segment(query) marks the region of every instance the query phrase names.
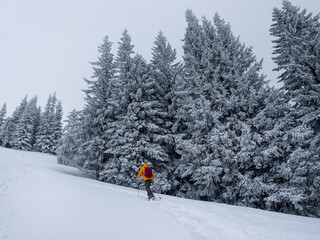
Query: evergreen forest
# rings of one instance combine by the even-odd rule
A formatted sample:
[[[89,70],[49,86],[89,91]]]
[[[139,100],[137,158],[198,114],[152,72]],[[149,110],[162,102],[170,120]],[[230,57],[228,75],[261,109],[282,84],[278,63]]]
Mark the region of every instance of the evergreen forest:
[[[155,174],[153,189],[157,192],[185,198],[216,202],[306,216],[320,217],[320,17],[298,7],[285,0],[280,9],[274,7],[270,32],[273,37],[273,61],[277,64],[278,80],[284,86],[280,89],[270,87],[263,71],[263,61],[256,58],[251,47],[246,46],[232,33],[231,26],[216,13],[211,20],[205,17],[200,19],[190,10],[185,11],[186,27],[184,36],[182,61],[177,61],[176,51],[167,40],[163,32],[159,32],[154,41],[151,60],[147,61],[136,52],[129,32],[124,30],[117,46],[117,52],[113,53],[113,44],[106,35],[98,49],[100,57],[92,64],[93,76],[85,81],[88,87],[84,90],[86,103],[82,110],[70,112],[62,132],[62,106],[55,96],[50,96],[44,111],[37,107],[37,98],[24,99],[11,117],[6,117],[5,103],[0,112],[0,142],[2,146],[29,151],[36,151],[57,154],[59,164],[74,166],[91,173],[100,181],[136,188],[140,185],[136,177],[144,162],[150,164]]]

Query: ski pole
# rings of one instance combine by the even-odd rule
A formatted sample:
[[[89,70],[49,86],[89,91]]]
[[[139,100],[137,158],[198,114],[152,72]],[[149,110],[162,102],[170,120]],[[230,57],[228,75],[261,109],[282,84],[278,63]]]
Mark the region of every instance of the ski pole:
[[[160,200],[161,198],[159,192],[157,190],[157,193]]]
[[[158,192],[156,192],[158,195],[159,199],[161,199],[161,198]],[[154,188],[153,187],[153,189],[154,189]]]
[[[159,199],[161,199],[159,192],[158,194],[157,192]]]

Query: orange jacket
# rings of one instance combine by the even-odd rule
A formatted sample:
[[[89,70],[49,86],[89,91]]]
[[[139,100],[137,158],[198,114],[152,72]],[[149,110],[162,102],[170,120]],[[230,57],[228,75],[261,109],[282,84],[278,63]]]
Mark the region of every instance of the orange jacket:
[[[154,174],[152,171],[152,176],[151,178],[147,178],[145,175],[145,168],[149,166],[148,165],[147,163],[144,163],[143,167],[141,168],[137,176],[138,179],[141,175],[142,173],[143,175],[143,177],[144,181],[148,180],[152,180],[153,182],[154,178]]]

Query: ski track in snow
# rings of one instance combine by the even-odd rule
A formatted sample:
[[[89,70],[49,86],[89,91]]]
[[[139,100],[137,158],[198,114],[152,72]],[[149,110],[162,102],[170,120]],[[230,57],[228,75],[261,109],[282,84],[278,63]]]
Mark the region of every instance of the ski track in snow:
[[[56,158],[51,155],[18,151],[0,148],[0,240],[54,240],[73,239],[77,240],[105,238],[110,239],[142,239],[141,230],[151,235],[153,240],[160,239],[231,240],[320,240],[320,220],[316,219],[269,212],[255,209],[184,199],[161,195],[161,201],[156,194],[157,200],[148,202],[146,196],[146,192],[140,189],[139,196],[137,190],[104,183],[81,177],[81,173],[77,169],[56,164]],[[76,227],[76,231],[71,229]]]

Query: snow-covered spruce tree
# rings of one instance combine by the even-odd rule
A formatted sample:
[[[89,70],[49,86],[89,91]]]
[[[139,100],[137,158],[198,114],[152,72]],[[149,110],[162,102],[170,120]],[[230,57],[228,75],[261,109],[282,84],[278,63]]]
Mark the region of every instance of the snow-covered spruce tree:
[[[22,114],[16,127],[16,131],[15,138],[13,142],[13,148],[20,150],[28,151],[32,151],[33,150],[33,146],[35,142],[35,137],[39,121],[38,109],[37,104],[37,96],[34,96],[28,103]]]
[[[9,148],[11,147],[10,143],[12,138],[12,131],[14,130],[14,126],[12,117],[7,117],[2,126],[0,132],[1,146]]]
[[[57,108],[57,99],[55,94],[49,96],[46,106],[43,113],[41,114],[39,127],[36,136],[36,141],[34,147],[35,151],[47,153],[55,154],[58,145],[60,134],[57,134],[56,130],[62,126],[61,120],[62,121],[61,117],[62,111],[61,106]]]
[[[277,183],[274,179],[276,174],[275,171],[278,167],[283,153],[283,140],[285,123],[283,120],[288,113],[289,107],[284,100],[284,91],[266,87],[264,91],[259,91],[260,98],[264,101],[260,101],[259,106],[261,109],[258,114],[251,118],[246,122],[250,129],[245,128],[241,129],[242,133],[239,144],[240,147],[237,156],[238,162],[241,164],[239,168],[240,172],[237,176],[238,181],[236,186],[235,193],[239,196],[236,204],[271,210],[268,203],[269,197],[277,191]],[[259,96],[257,92],[256,98]]]
[[[269,89],[268,97],[265,99],[264,108],[253,120],[252,126],[255,132],[261,133],[257,147],[257,149],[262,154],[256,158],[254,162],[256,179],[259,180],[258,184],[249,185],[243,194],[247,195],[250,199],[258,198],[259,201],[255,201],[255,205],[260,208],[268,210],[276,210],[273,205],[274,204],[273,199],[274,194],[279,191],[279,177],[278,170],[282,163],[285,155],[286,143],[283,139],[286,133],[286,126],[287,124],[285,120],[289,112],[290,108],[285,99],[283,90],[275,89]],[[254,192],[253,189],[257,189]]]
[[[131,38],[125,29],[120,40],[115,63],[116,68],[116,72],[112,96],[113,102],[117,104],[114,114],[113,120],[109,123],[105,133],[107,135],[112,136],[107,143],[105,154],[107,158],[103,165],[103,170],[101,173],[101,180],[122,185],[131,186],[135,186],[135,177],[140,165],[143,160],[138,157],[140,150],[137,137],[139,135],[134,125],[135,115],[135,100],[134,100],[137,90],[137,82],[134,77],[134,60],[132,56],[134,47],[131,43]],[[131,103],[132,107],[128,107]]]
[[[176,117],[176,121],[173,128],[175,134],[176,146],[176,152],[180,155],[180,159],[175,164],[177,178],[179,183],[177,196],[186,196],[192,198],[196,198],[194,181],[192,179],[194,172],[199,165],[198,163],[204,158],[204,146],[207,130],[206,118],[211,111],[207,107],[209,106],[208,101],[202,94],[203,90],[203,86],[201,80],[204,68],[201,60],[204,54],[204,36],[203,29],[198,20],[190,9],[186,13],[187,28],[185,35],[183,48],[184,50],[183,63],[183,75],[179,76],[176,82],[176,91],[175,106],[177,110]]]
[[[138,122],[137,114],[139,114],[139,97],[141,100],[141,86],[142,78],[134,75],[140,72],[140,76],[144,74],[147,71],[145,62],[140,56],[135,59],[132,56],[134,47],[131,43],[131,38],[126,29],[122,35],[119,45],[115,64],[117,72],[116,73],[113,97],[114,101],[118,103],[115,120],[109,126],[107,134],[113,133],[112,138],[107,144],[106,155],[110,156],[108,160],[104,163],[101,175],[101,180],[127,186],[135,186],[136,184],[135,177],[143,161],[141,158],[141,142],[139,138]],[[140,96],[136,96],[138,91]]]
[[[58,146],[63,133],[63,129],[62,124],[63,113],[62,102],[60,101],[58,101],[56,106],[55,108],[55,112],[53,121],[54,129],[54,146]]]
[[[6,117],[7,112],[6,107],[6,103],[4,103],[0,111],[0,146],[2,146],[2,137],[1,139],[2,133],[1,133],[2,131],[2,127],[4,124]]]
[[[286,134],[283,137],[285,144],[282,157],[282,163],[277,169],[278,177],[277,179],[279,187],[278,191],[272,196],[269,199],[270,208],[280,211],[285,212],[320,216],[319,206],[320,188],[320,102],[320,31],[319,15],[313,16],[305,10],[300,11],[298,7],[293,6],[289,1],[284,1],[281,9],[275,8],[273,12],[273,23],[270,30],[271,34],[276,38],[274,41],[274,61],[278,64],[277,70],[282,72],[279,78],[283,85],[286,100],[291,106],[290,111],[285,120],[286,124],[285,130]]]
[[[258,147],[263,139],[261,133],[254,130],[254,119],[265,106],[265,100],[268,96],[265,85],[265,77],[259,73],[261,69],[261,62],[256,61],[251,48],[247,48],[231,32],[230,25],[225,23],[218,15],[214,16],[214,26],[207,19],[203,19],[201,26],[190,10],[186,14],[188,24],[184,47],[184,77],[181,86],[177,86],[181,103],[179,112],[180,122],[186,126],[181,132],[179,144],[181,156],[181,162],[177,169],[183,181],[181,190],[188,197],[222,201],[227,203],[254,206],[259,205],[261,201],[260,197],[261,193],[253,193],[250,200],[248,194],[249,187],[260,185],[259,174],[255,174],[258,163],[262,158]],[[255,187],[254,191],[259,191],[259,187]]]
[[[43,113],[41,115],[40,119],[40,123],[38,131],[36,135],[36,141],[34,147],[35,151],[46,153],[53,153],[51,152],[53,141],[53,136],[52,134],[54,131],[52,127],[53,113],[52,111],[53,97],[50,95],[47,101],[47,103]]]
[[[212,159],[208,159],[208,135],[213,127],[218,128],[220,109],[218,104],[226,101],[223,87],[221,81],[217,81],[215,74],[219,76],[218,69],[214,69],[219,63],[219,55],[215,52],[217,47],[217,35],[216,30],[207,19],[203,19],[202,26],[190,9],[186,13],[186,18],[188,25],[186,30],[183,49],[184,49],[184,73],[177,83],[177,121],[175,125],[177,141],[177,149],[181,156],[181,158],[177,165],[176,172],[180,179],[180,188],[178,194],[192,198],[196,198],[209,199],[218,194],[218,186],[212,179],[215,175],[219,174],[222,170],[219,158]],[[204,168],[209,164],[213,166]],[[207,186],[206,182],[211,185]],[[199,166],[203,166],[202,170]]]
[[[147,134],[146,117],[146,113],[143,108],[142,104],[144,93],[144,87],[148,77],[149,69],[145,61],[141,56],[137,55],[136,57],[131,59],[130,73],[129,78],[123,79],[119,78],[123,91],[121,96],[121,111],[117,120],[113,123],[116,130],[114,133],[113,138],[109,143],[110,149],[106,152],[114,156],[104,165],[104,181],[113,182],[117,184],[129,186],[136,186],[136,175],[143,163],[147,158],[147,150],[154,151],[155,154],[159,151],[156,147],[152,148],[149,143],[149,140]],[[119,77],[124,75],[120,73]]]
[[[263,173],[259,165],[262,161],[260,149],[262,139],[262,132],[255,130],[255,117],[265,108],[265,100],[268,96],[265,78],[260,72],[262,67],[262,61],[257,62],[251,48],[247,48],[240,40],[233,35],[231,31],[230,25],[225,23],[217,14],[214,18],[214,24],[216,31],[216,37],[213,43],[214,52],[209,50],[209,56],[215,56],[215,69],[211,69],[212,75],[212,79],[216,86],[215,91],[215,97],[219,96],[214,102],[213,110],[218,112],[218,121],[209,136],[209,146],[208,151],[211,156],[207,159],[212,159],[215,166],[222,166],[223,172],[219,171],[219,175],[214,175],[216,186],[219,182],[218,194],[220,191],[220,196],[214,196],[215,199],[228,203],[257,207],[262,203],[261,194],[262,189],[261,176]],[[221,135],[221,139],[216,137]],[[199,170],[201,176],[201,167]]]
[[[16,108],[11,117],[7,118],[3,126],[2,130],[2,145],[11,148],[15,146],[16,140],[19,136],[17,128],[20,119],[24,111],[28,104],[27,96],[25,96],[22,100],[19,106],[19,107]]]
[[[73,166],[83,168],[83,162],[78,162],[80,159],[79,155],[80,153],[79,149],[80,149],[83,142],[81,131],[82,127],[81,114],[74,109],[68,116],[66,121],[66,125],[64,129],[64,133],[61,138],[59,142],[59,146],[57,149],[57,155],[58,163],[60,164]]]
[[[7,112],[6,107],[6,103],[4,103],[0,111],[0,129],[3,124],[4,123]]]
[[[0,132],[1,146],[9,148],[11,147],[10,143],[12,138],[12,131],[14,130],[14,126],[12,117],[7,117],[2,126]]]
[[[172,49],[171,45],[161,31],[160,31],[154,42],[151,63],[151,76],[147,82],[146,91],[146,97],[143,105],[146,113],[147,127],[148,134],[150,135],[150,142],[158,145],[163,149],[164,153],[162,159],[155,159],[151,156],[149,156],[149,161],[153,163],[156,170],[158,172],[157,177],[158,185],[163,193],[174,190],[172,186],[176,184],[173,166],[177,158],[175,139],[175,136],[173,132],[173,127],[175,120],[176,111],[175,106],[175,85],[176,79],[180,71],[180,67],[179,63],[175,63],[176,57],[176,53],[175,49]]]
[[[53,98],[52,108],[51,110],[53,114],[52,121],[51,123],[53,131],[52,134],[53,143],[52,145],[51,152],[55,154],[61,138],[62,136],[62,123],[63,113],[62,102],[56,98],[56,96],[54,93]]]
[[[108,148],[107,144],[112,137],[113,133],[110,123],[115,119],[117,104],[113,99],[115,67],[113,59],[113,55],[111,52],[112,43],[105,37],[103,44],[98,48],[100,55],[97,62],[92,63],[94,71],[93,80],[86,80],[89,89],[85,90],[86,98],[86,106],[82,112],[83,116],[83,125],[84,141],[81,148],[83,152],[82,156],[84,160],[84,169],[94,170],[96,173],[96,178],[100,180],[100,173],[104,159],[105,154],[104,153]]]

